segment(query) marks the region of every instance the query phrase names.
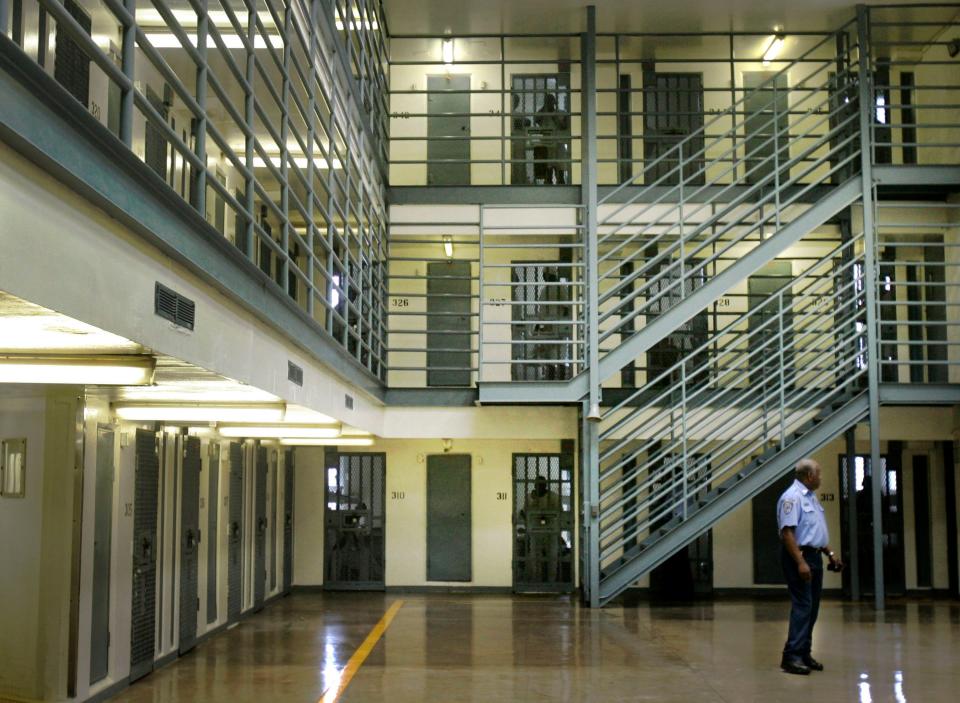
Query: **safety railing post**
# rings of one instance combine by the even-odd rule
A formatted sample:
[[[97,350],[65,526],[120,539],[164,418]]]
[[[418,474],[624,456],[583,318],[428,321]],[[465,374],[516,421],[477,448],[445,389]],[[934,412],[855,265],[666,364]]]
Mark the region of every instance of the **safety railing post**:
[[[857,19],[859,62],[859,102],[860,154],[864,243],[864,288],[866,308],[867,358],[871,462],[874,478],[872,485],[874,580],[875,605],[877,609],[883,609],[885,602],[884,584],[881,486],[880,432],[877,315],[876,237],[874,211],[874,185],[872,175],[873,150],[871,125],[873,117],[874,94],[869,41],[869,9],[863,5],[857,5]]]
[[[778,324],[779,328],[778,335],[779,364],[778,365],[780,420],[780,430],[779,430],[781,450],[785,449],[786,444],[785,399],[786,376],[785,357],[785,352],[786,340],[784,326],[783,289],[778,292]]]
[[[682,362],[680,367],[681,375],[681,428],[682,464],[683,470],[679,472],[682,483],[681,491],[682,501],[682,516],[683,520],[687,520],[688,498],[688,492],[690,464],[688,453],[688,441],[686,419],[687,421],[687,396],[686,389],[687,385],[686,372],[686,363]]]

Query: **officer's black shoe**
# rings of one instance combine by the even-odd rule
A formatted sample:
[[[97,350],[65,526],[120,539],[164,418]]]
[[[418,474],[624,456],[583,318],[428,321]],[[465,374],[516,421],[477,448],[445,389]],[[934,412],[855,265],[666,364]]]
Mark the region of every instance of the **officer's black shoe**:
[[[810,675],[810,668],[804,664],[802,660],[798,658],[790,658],[784,657],[781,662],[781,669],[787,673],[799,675]]]
[[[808,655],[803,658],[803,664],[811,670],[814,671],[823,671],[825,666],[816,660]]]

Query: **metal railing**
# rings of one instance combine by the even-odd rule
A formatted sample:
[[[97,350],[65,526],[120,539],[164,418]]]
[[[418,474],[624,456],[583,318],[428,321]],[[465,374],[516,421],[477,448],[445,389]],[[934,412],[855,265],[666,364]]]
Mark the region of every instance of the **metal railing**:
[[[484,206],[481,211],[481,239],[480,380],[486,382],[567,381],[583,371],[585,333],[584,300],[585,272],[584,230],[580,208],[566,206]]]
[[[869,27],[875,102],[871,121],[874,163],[904,165],[960,164],[960,5],[939,4],[878,6],[868,8]]]
[[[396,35],[390,38],[390,181],[392,185],[565,185],[580,184],[581,124],[581,36],[577,34],[507,34],[471,35]]]
[[[836,247],[802,273],[647,384],[603,413],[600,428],[600,560],[603,568],[619,560],[650,535],[674,521],[684,521],[710,499],[710,492],[736,475],[746,464],[772,446],[783,451],[812,419],[864,390],[866,381],[865,304],[861,234]]]
[[[877,244],[879,352],[880,383],[943,384],[960,382],[960,203],[955,202],[902,202],[884,201],[877,204]]]
[[[376,106],[363,96],[384,92],[384,55],[377,5],[365,0],[337,0],[337,18],[359,12],[367,24],[348,23],[337,31],[333,4],[268,0],[193,0],[175,4],[161,0],[24,0],[4,32],[77,99],[76,109],[85,109],[139,158],[150,171],[261,271],[264,284],[277,288],[375,376],[385,378],[386,323],[381,304],[385,298],[386,225],[385,196],[385,129],[361,117]],[[359,76],[376,89],[359,88],[337,52],[337,34],[351,44],[351,61],[365,56]]]
[[[621,332],[625,323],[641,324],[650,317],[667,313],[700,286],[706,268],[744,255],[801,213],[822,191],[818,188],[847,180],[859,170],[859,140],[855,66],[858,47],[849,41],[850,22],[835,34],[825,39],[696,132],[686,136],[648,165],[648,171],[662,169],[659,176],[620,202],[633,180],[626,181],[600,201],[599,242],[599,339],[602,350],[617,346],[613,336]],[[745,101],[765,100],[754,127],[766,134],[756,146],[730,142],[730,136],[745,129]],[[788,134],[781,141],[778,78],[793,71],[794,85],[787,90],[792,117]],[[846,47],[839,58],[806,61],[829,41]],[[707,133],[723,120],[733,123],[729,129],[707,139]],[[740,174],[731,182],[727,178],[732,174]]]

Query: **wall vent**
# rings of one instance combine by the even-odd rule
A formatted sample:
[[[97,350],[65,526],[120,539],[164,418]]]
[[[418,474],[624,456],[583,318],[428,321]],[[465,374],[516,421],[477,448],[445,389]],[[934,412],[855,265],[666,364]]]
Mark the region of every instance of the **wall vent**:
[[[303,369],[291,361],[288,360],[288,380],[297,385],[302,387],[304,379],[303,373]]]
[[[350,410],[354,410],[354,399],[350,394],[345,394],[345,407]]]
[[[195,325],[195,303],[191,300],[157,282],[155,286],[155,313],[165,319],[180,327],[193,330]]]

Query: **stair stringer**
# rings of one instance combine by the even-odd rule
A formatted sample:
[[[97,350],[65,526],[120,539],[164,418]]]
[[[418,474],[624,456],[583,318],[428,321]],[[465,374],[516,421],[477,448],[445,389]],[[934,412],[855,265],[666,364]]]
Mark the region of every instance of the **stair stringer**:
[[[641,551],[634,557],[608,574],[601,577],[599,593],[599,605],[604,605],[629,587],[645,574],[662,563],[674,553],[708,530],[729,512],[756,495],[800,460],[834,439],[850,427],[865,418],[869,412],[869,401],[867,393],[863,392],[829,416],[818,421],[787,447],[740,478],[735,477],[723,486],[727,489],[714,495],[705,506],[690,514],[687,519]]]

